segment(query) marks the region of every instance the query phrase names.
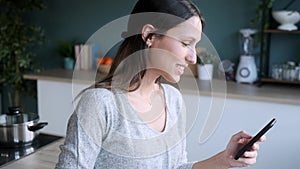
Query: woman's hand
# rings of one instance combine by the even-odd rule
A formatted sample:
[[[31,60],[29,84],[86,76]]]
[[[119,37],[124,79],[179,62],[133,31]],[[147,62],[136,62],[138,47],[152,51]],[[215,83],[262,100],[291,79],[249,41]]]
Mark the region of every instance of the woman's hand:
[[[235,160],[234,157],[239,150],[240,150],[242,146],[249,142],[252,137],[250,135],[243,131],[240,132],[232,136],[225,150],[206,160],[201,161],[197,162],[193,165],[193,169],[199,169],[203,168],[208,169],[226,169],[234,167],[245,167],[256,163],[257,153],[259,149],[259,142],[261,142],[265,140],[265,136],[263,136],[255,143],[253,145],[250,150],[245,152],[238,160]]]
[[[250,151],[246,151],[238,160],[235,160],[234,157],[238,150],[248,142],[249,142],[252,137],[250,135],[243,131],[240,132],[232,136],[230,140],[224,153],[226,161],[227,161],[230,167],[244,167],[255,164],[258,153],[259,147],[259,142],[266,141],[265,140],[265,136],[262,136],[258,141],[258,142],[254,143]]]

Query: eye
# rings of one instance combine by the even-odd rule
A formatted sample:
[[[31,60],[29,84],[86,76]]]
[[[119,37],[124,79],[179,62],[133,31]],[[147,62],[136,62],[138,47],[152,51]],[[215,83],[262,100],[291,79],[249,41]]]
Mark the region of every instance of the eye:
[[[189,46],[190,46],[190,43],[186,42],[181,42],[183,46],[186,46],[184,47]]]

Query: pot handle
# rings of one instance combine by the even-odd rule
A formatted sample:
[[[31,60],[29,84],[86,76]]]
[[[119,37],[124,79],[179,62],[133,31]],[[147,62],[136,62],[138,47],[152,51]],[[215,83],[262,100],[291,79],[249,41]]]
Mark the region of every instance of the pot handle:
[[[38,123],[32,126],[28,126],[28,130],[33,132],[38,130],[41,129],[47,125],[48,125],[48,122],[40,122],[42,123]]]

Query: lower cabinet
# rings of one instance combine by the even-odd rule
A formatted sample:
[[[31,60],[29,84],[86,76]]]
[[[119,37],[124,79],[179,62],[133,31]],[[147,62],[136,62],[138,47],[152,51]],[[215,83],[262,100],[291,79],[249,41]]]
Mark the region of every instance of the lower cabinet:
[[[67,123],[70,116],[73,112],[75,107],[78,100],[74,100],[75,96],[84,88],[88,87],[88,84],[80,83],[74,84],[70,82],[51,81],[45,80],[38,80],[38,110],[40,118],[40,121],[48,122],[48,125],[42,129],[42,132],[64,136],[66,135]]]
[[[276,169],[288,168],[299,168],[299,157],[300,145],[299,147],[300,138],[297,129],[300,129],[300,105],[293,105],[265,102],[261,102],[246,100],[240,100],[228,98],[222,98],[207,96],[200,96],[196,94],[186,93],[182,90],[187,113],[187,148],[189,161],[203,160],[225,149],[226,145],[233,134],[243,130],[254,136],[271,118],[275,117],[278,121],[273,128],[266,134],[267,138],[266,142],[261,143],[257,164],[247,168],[256,169],[269,168]],[[63,82],[44,80],[38,80],[38,109],[40,117],[40,121],[45,121],[49,123],[42,131],[42,132],[65,136],[68,120],[77,102],[73,99],[80,91],[89,85],[82,83],[74,84],[67,82]]]
[[[187,133],[187,143],[188,159],[191,161],[203,160],[214,155],[224,149],[233,134],[243,130],[252,135],[254,135],[261,129],[274,117],[278,120],[273,128],[265,134],[267,138],[265,142],[261,143],[258,158],[256,164],[246,168],[257,169],[271,168],[273,169],[292,168],[299,168],[299,162],[300,140],[300,135],[296,134],[300,128],[300,105],[293,105],[265,102],[261,102],[245,100],[240,100],[227,98],[224,103],[223,112],[218,124],[205,124],[215,129],[210,136],[205,142],[200,142],[199,139],[204,127],[204,125],[208,118],[218,118],[220,114],[212,111],[216,108],[210,106],[213,101],[213,98],[204,96],[199,96],[188,94],[190,95],[184,95],[189,107],[190,106],[198,104],[194,100],[200,100],[199,107],[194,110],[199,112],[192,129]],[[223,103],[221,100],[219,106]],[[214,105],[218,106],[215,102]]]

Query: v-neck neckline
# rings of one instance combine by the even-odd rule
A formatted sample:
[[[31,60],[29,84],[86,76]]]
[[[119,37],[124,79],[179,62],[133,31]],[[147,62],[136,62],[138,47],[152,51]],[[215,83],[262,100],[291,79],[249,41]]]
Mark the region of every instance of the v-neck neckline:
[[[161,85],[161,89],[163,90],[163,93],[165,105],[165,114],[166,116],[164,122],[164,127],[162,131],[157,130],[151,127],[140,117],[138,113],[134,108],[127,97],[125,92],[120,89],[114,89],[118,92],[116,93],[120,93],[121,98],[120,99],[120,103],[122,104],[123,110],[125,107],[125,111],[127,107],[129,110],[129,112],[124,112],[121,113],[126,113],[127,118],[125,119],[130,119],[134,122],[138,123],[143,124],[143,126],[149,130],[150,130],[156,134],[162,134],[166,133],[169,127],[169,119],[170,117],[168,105],[168,99],[166,91],[163,85]]]

